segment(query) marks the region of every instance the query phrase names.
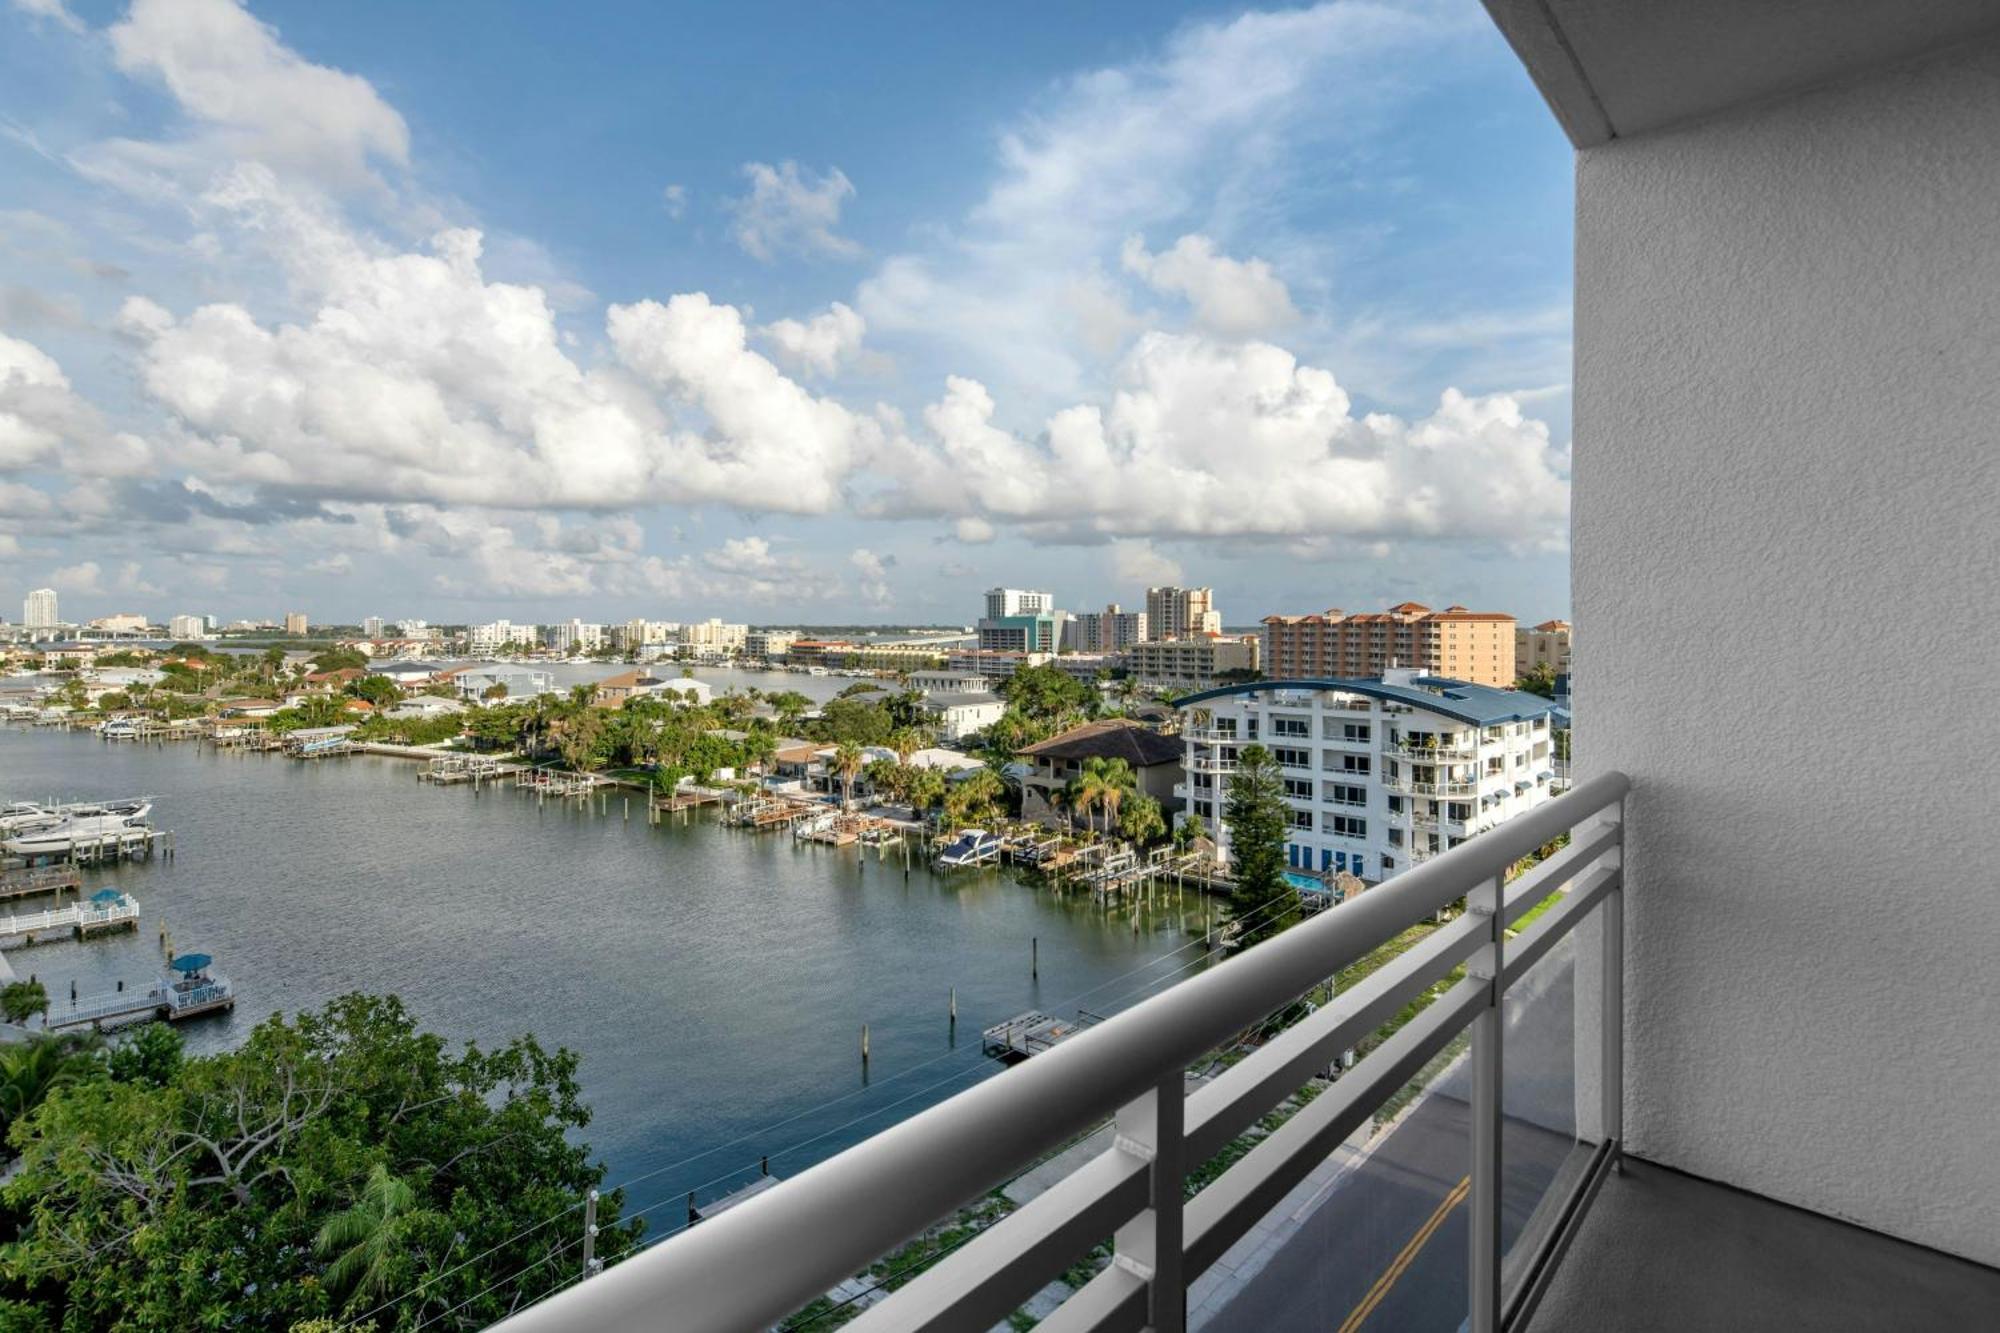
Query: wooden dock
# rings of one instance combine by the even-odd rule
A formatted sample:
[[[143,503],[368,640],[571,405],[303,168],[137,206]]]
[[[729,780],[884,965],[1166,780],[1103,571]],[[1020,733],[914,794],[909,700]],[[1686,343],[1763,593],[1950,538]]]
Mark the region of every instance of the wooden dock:
[[[669,795],[655,795],[650,798],[650,808],[653,814],[669,814],[713,804],[727,804],[736,798],[736,793],[728,789],[688,784],[679,787]]]
[[[1029,1011],[982,1031],[982,1049],[988,1055],[1009,1062],[1024,1060],[1049,1049],[1085,1030],[1094,1023],[1095,1018],[1080,1015],[1076,1020],[1060,1019],[1038,1011]]]
[[[494,757],[470,755],[440,755],[431,759],[427,767],[418,775],[420,780],[440,785],[471,783],[476,786],[486,782],[491,782],[520,771],[521,766],[507,764]]]
[[[791,826],[799,820],[829,812],[829,807],[821,801],[781,795],[765,795],[737,802],[731,809],[725,821],[728,825],[760,830]]]
[[[527,767],[515,772],[515,789],[533,791],[539,799],[553,798],[586,800],[595,795],[600,787],[607,785],[608,780],[597,774],[569,771],[543,767]]]
[[[48,866],[34,867],[22,866],[0,870],[0,900],[80,889],[82,882],[80,870],[72,863]]]

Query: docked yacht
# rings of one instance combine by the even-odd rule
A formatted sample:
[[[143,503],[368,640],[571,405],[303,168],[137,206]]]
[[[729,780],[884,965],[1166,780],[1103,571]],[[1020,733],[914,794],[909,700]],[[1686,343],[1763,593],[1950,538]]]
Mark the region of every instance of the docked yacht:
[[[971,827],[964,830],[950,843],[939,851],[935,859],[936,866],[941,869],[964,868],[997,861],[1003,841],[996,833]]]
[[[0,849],[14,856],[35,857],[66,855],[80,845],[88,847],[147,827],[152,805],[148,797],[91,805],[77,805],[42,809],[37,819],[27,819],[0,842]]]
[[[120,718],[105,721],[99,724],[96,731],[100,738],[108,740],[134,740],[139,738],[140,732],[138,724],[130,719]]]

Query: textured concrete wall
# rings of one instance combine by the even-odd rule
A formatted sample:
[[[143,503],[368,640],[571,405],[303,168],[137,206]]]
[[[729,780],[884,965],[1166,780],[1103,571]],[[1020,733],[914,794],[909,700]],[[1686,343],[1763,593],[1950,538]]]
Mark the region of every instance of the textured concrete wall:
[[[1579,154],[1574,572],[1580,770],[1631,772],[1627,1128],[1632,1149],[1674,1166],[1995,1265],[2000,1258],[2000,544],[2000,46],[1985,45]]]

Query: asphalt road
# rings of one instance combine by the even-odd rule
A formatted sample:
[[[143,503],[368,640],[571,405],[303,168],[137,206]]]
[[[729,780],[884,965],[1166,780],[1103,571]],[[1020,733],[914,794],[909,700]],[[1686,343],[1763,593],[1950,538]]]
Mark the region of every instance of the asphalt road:
[[[1469,1170],[1468,1070],[1461,1060],[1299,1226],[1298,1231],[1206,1326],[1217,1333],[1280,1333],[1289,1329],[1329,1332],[1456,1329],[1466,1321],[1467,1213],[1459,1187]],[[1517,1236],[1574,1146],[1570,1134],[1542,1126],[1565,1123],[1573,1023],[1569,966],[1553,957],[1510,993],[1505,1039],[1506,1108],[1533,1108],[1542,1125],[1511,1117],[1502,1123],[1502,1229],[1505,1244]]]

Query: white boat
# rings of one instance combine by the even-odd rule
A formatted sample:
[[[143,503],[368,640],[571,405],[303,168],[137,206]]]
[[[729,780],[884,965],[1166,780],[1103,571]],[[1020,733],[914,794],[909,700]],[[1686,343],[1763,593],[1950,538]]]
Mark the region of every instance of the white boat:
[[[137,739],[140,733],[137,724],[129,719],[114,719],[100,723],[96,730],[100,737],[107,740],[126,740]]]
[[[0,836],[10,836],[18,833],[51,826],[61,822],[64,816],[59,810],[48,808],[34,802],[14,802],[0,809]]]
[[[985,830],[970,828],[961,831],[957,837],[937,854],[934,862],[940,869],[959,868],[980,865],[997,859],[1003,842],[998,835]]]
[[[14,830],[0,845],[9,855],[32,856],[67,855],[79,845],[90,846],[136,831],[146,830],[152,805],[146,797],[97,805],[78,805],[42,811],[44,822],[30,824]]]

